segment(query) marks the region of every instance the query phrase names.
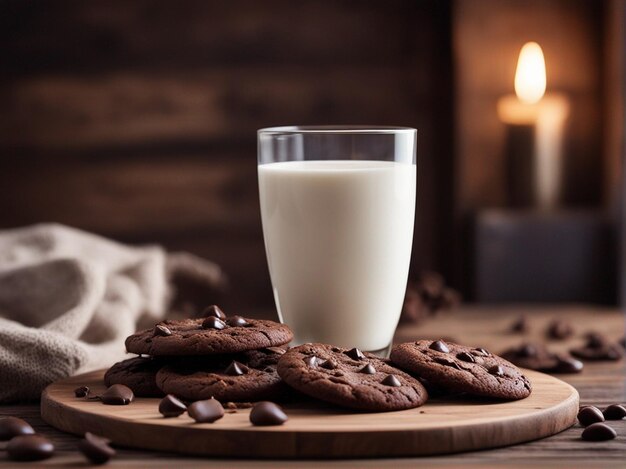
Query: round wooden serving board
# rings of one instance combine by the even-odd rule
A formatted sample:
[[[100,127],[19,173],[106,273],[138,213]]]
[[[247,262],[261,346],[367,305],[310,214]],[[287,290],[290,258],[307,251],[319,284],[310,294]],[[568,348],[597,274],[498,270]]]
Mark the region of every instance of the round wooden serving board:
[[[128,406],[106,406],[95,400],[91,401],[74,397],[73,389],[82,385],[89,386],[92,392],[99,393],[105,389],[102,380],[103,370],[63,380],[48,386],[42,395],[41,412],[43,420],[60,429],[77,435],[89,431],[108,438],[115,444],[122,446],[199,455],[269,458],[318,458],[412,456],[450,453],[509,445],[549,436],[570,427],[575,421],[578,410],[578,393],[573,387],[549,375],[531,371],[525,372],[533,384],[533,394],[524,400],[509,402],[457,399],[433,399],[422,407],[404,411],[381,413],[358,413],[312,402],[284,406],[290,420],[283,425],[272,427],[253,427],[249,421],[249,410],[238,410],[211,424],[197,424],[185,414],[177,418],[164,419],[157,411],[159,399],[138,398]]]

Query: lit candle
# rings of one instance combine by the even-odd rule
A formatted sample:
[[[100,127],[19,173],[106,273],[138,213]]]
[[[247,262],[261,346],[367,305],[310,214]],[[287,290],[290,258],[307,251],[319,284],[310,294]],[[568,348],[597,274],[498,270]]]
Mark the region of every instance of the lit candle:
[[[545,94],[546,86],[546,70],[543,52],[537,43],[531,42],[524,45],[520,53],[515,76],[515,94],[502,97],[498,102],[498,113],[500,118],[507,126],[507,152],[509,172],[509,187],[511,203],[517,206],[533,206],[546,210],[555,208],[558,204],[561,195],[563,156],[563,140],[565,124],[569,113],[569,101],[564,95],[556,93]]]

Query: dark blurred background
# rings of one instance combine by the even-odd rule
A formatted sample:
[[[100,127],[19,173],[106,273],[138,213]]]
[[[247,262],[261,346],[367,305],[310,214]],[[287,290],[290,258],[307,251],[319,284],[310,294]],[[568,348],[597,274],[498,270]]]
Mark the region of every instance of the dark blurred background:
[[[419,129],[418,211],[411,272],[412,277],[426,269],[439,271],[471,301],[571,301],[616,302],[618,279],[618,231],[623,123],[624,2],[617,0],[528,0],[254,1],[250,0],[157,2],[144,0],[46,1],[4,0],[0,6],[0,229],[52,220],[132,243],[160,243],[170,249],[190,251],[220,263],[232,280],[226,307],[260,309],[273,307],[261,231],[256,174],[256,130],[261,127],[290,124],[367,124],[412,126]],[[506,208],[506,181],[503,154],[505,132],[496,112],[497,99],[511,92],[520,47],[531,39],[542,45],[547,63],[548,89],[566,93],[571,104],[566,143],[566,174],[561,217],[550,217],[559,228],[539,235],[524,221],[525,211],[498,218]],[[579,233],[551,259],[548,246],[562,246],[560,233]],[[504,265],[493,248],[512,250]],[[501,278],[522,286],[503,293]],[[574,268],[580,275],[563,280],[561,274]],[[532,271],[545,263],[554,267],[542,273]],[[531,279],[548,286],[538,291]]]

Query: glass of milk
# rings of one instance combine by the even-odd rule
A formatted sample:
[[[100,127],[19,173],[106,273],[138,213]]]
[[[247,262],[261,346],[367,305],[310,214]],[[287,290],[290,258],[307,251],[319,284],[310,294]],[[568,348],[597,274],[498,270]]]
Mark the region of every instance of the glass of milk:
[[[390,345],[399,319],[406,287],[412,247],[416,197],[416,130],[412,128],[348,126],[267,127],[258,131],[258,170],[261,212],[266,252],[276,306],[280,320],[294,330],[294,343],[319,342],[369,351],[383,351]]]

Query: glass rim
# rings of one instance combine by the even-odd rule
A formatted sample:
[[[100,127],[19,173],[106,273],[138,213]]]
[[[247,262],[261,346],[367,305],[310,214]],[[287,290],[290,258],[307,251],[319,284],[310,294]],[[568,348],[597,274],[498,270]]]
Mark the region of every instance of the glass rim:
[[[281,126],[261,128],[256,131],[258,135],[300,134],[407,134],[417,134],[417,129],[412,127],[394,126],[362,125],[309,125],[295,126]]]

